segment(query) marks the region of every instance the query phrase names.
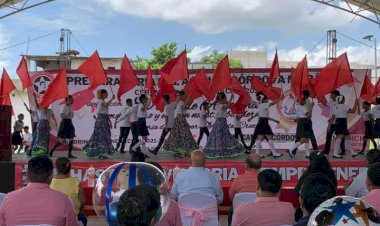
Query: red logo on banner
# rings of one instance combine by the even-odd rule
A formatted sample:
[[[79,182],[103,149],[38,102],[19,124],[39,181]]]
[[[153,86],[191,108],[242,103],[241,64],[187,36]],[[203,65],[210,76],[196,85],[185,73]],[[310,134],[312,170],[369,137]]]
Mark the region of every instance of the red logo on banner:
[[[53,80],[54,76],[47,72],[37,72],[33,74],[31,79],[33,84],[33,91],[36,96],[36,97],[41,98],[45,93],[51,81]]]

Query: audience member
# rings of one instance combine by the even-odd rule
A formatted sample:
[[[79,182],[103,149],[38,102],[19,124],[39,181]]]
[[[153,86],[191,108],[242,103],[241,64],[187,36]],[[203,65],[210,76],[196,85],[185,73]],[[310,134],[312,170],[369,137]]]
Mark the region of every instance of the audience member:
[[[63,193],[50,189],[49,185],[52,179],[53,169],[53,163],[48,157],[42,156],[29,159],[27,174],[29,181],[30,181],[26,187],[16,191],[7,194],[1,207],[0,208],[0,226],[11,225],[40,225],[38,224],[61,226],[78,226],[77,218],[71,200]]]
[[[184,171],[178,174],[175,179],[174,184],[172,188],[171,195],[175,200],[178,200],[179,196],[189,193],[195,193],[210,194],[215,196],[219,205],[223,200],[223,192],[218,179],[216,175],[206,169],[205,168],[206,159],[205,158],[205,152],[198,150],[191,153],[191,167],[187,170]]]
[[[347,196],[356,197],[361,197],[367,194],[368,194],[368,190],[366,186],[366,182],[367,172],[368,168],[366,168],[358,174],[353,180],[345,189],[345,193]],[[366,163],[368,167],[369,167],[375,163],[380,162],[380,150],[376,149],[370,149],[366,155]]]
[[[233,226],[266,226],[281,225],[286,224],[290,225],[294,223],[294,209],[292,204],[287,202],[281,202],[278,197],[282,184],[282,179],[278,172],[271,169],[267,169],[262,171],[258,174],[257,198],[255,203],[243,204],[237,208],[237,209],[234,213],[232,223]]]
[[[317,207],[326,200],[336,196],[336,188],[332,182],[324,174],[318,173],[313,173],[308,176],[304,181],[301,187],[299,199],[301,208],[303,213],[303,217],[293,226],[307,226],[308,221],[310,216]]]
[[[156,216],[160,207],[160,196],[158,190],[150,186],[145,184],[141,184],[129,189],[122,194],[119,200],[117,210],[117,215],[118,223],[122,226],[153,226],[157,220]]]
[[[86,226],[87,224],[87,217],[83,212],[86,202],[86,197],[83,189],[79,180],[73,177],[71,177],[70,172],[71,168],[71,164],[69,159],[65,157],[61,157],[56,160],[56,165],[55,163],[57,175],[51,180],[50,188],[65,194],[70,198],[74,205],[75,211],[78,217],[78,220],[82,222]]]
[[[368,169],[367,174],[366,185],[368,189],[369,193],[361,198],[365,201],[366,201],[380,213],[380,163],[376,163],[371,165]]]
[[[165,214],[161,218],[159,222],[154,225],[156,226],[183,226],[182,222],[180,212],[178,205],[176,201],[172,199],[168,199],[169,205]],[[152,165],[153,165],[159,169],[160,171],[164,173],[164,171],[162,167],[159,163],[155,162],[147,162]],[[166,195],[169,191],[169,189],[164,188],[166,187],[162,187],[159,191],[161,195]]]
[[[337,186],[337,180],[334,172],[328,160],[325,155],[321,152],[313,152],[310,154],[309,161],[309,165],[305,172],[302,175],[298,181],[298,182],[295,188],[295,193],[300,194],[301,187],[304,181],[311,174],[316,173],[320,173],[322,174],[326,177],[331,180],[335,187]]]

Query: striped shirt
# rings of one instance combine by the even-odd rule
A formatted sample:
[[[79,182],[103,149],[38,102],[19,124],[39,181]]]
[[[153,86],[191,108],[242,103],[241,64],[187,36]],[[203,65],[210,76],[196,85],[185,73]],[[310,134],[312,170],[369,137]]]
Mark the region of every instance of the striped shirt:
[[[234,179],[231,186],[229,190],[229,197],[232,201],[235,195],[235,194],[243,192],[256,192],[257,184],[258,186],[257,175],[258,175],[260,171],[258,170],[250,170],[248,171]]]

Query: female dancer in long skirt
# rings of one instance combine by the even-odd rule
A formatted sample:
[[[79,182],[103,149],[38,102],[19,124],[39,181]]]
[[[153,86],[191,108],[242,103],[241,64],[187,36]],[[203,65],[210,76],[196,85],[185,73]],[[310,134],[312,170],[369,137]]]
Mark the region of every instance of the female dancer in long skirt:
[[[40,108],[38,109],[38,113],[39,121],[37,125],[37,130],[35,142],[32,145],[31,150],[32,156],[40,156],[47,155],[49,151],[48,146],[49,148],[49,141],[50,129],[49,119],[52,119],[56,126],[57,124],[53,111],[50,108],[46,107],[48,108]]]
[[[148,136],[150,135],[148,129],[146,122],[147,112],[150,108],[151,101],[150,100],[145,94],[140,94],[139,99],[140,103],[138,104],[137,115],[138,119],[137,123],[138,135],[142,137],[142,139],[135,144],[132,148],[133,151],[135,151],[140,147],[145,156],[148,157],[146,154],[147,152],[146,144]]]
[[[233,100],[233,94],[231,95],[230,100],[227,100],[225,93],[221,92],[222,93],[218,93],[216,100],[217,102],[215,107],[216,111],[215,116],[216,120],[212,128],[211,132],[204,150],[208,158],[217,158],[236,157],[244,152],[244,148],[233,136],[229,131],[229,127],[227,123],[227,119],[228,115],[227,110],[232,105],[231,101]]]
[[[170,133],[168,138],[163,145],[163,149],[173,153],[175,157],[181,157],[185,154],[185,157],[189,157],[191,151],[195,150],[199,147],[196,142],[191,133],[189,124],[186,120],[186,109],[187,107],[184,101],[186,100],[186,96],[184,91],[180,91],[178,96],[176,108],[175,113],[176,114],[174,122],[174,126]]]
[[[77,158],[72,154],[73,144],[73,140],[75,136],[75,130],[74,126],[72,122],[72,118],[74,117],[74,112],[72,108],[73,101],[75,100],[73,98],[70,94],[69,96],[65,98],[65,105],[62,107],[60,116],[62,119],[60,123],[57,136],[58,140],[54,147],[51,149],[49,154],[51,158],[53,154],[53,153],[57,147],[58,147],[62,144],[66,143],[68,140],[68,158]]]
[[[209,131],[207,125],[207,118],[209,114],[209,103],[206,101],[205,101],[201,104],[200,108],[200,112],[199,127],[199,135],[197,143],[198,145],[199,146],[204,134],[206,134],[207,138],[209,137]]]
[[[359,100],[357,98],[356,100],[353,108],[351,109],[348,105],[344,104],[345,102],[345,98],[343,95],[339,95],[336,99],[337,103],[334,107],[332,112],[332,116],[329,120],[329,125],[328,130],[335,119],[336,124],[335,133],[337,137],[334,147],[334,152],[333,157],[336,158],[343,158],[340,154],[341,150],[340,144],[342,139],[344,139],[344,142],[346,150],[350,151],[350,152],[353,158],[359,154],[357,152],[356,154],[353,150],[349,136],[350,134],[348,130],[347,121],[348,114],[350,113],[352,114],[358,111]]]
[[[261,144],[265,137],[268,139],[268,143],[271,150],[271,154],[274,158],[281,157],[283,154],[278,153],[275,151],[273,139],[273,133],[271,128],[268,122],[269,116],[269,108],[273,105],[279,102],[282,98],[282,97],[275,101],[270,103],[268,102],[268,98],[261,92],[260,92],[255,95],[259,104],[258,105],[258,112],[248,119],[249,123],[253,118],[258,116],[259,118],[258,122],[254,131],[254,134],[257,134],[257,139],[255,144],[256,148],[256,154],[260,155],[261,158],[264,158],[264,155],[260,154],[261,148]]]
[[[308,109],[311,109],[306,106],[307,97],[304,97],[296,107],[297,124],[296,133],[295,138],[296,136],[296,141],[292,148],[287,151],[290,157],[292,158],[295,156],[297,149],[300,145],[304,144],[305,148],[305,154],[306,158],[309,158],[310,154],[309,149],[309,141],[312,136],[312,126],[311,121],[307,118],[309,118],[311,114]]]
[[[364,154],[364,152],[368,142],[368,140],[370,140],[374,146],[374,149],[377,149],[377,144],[375,140],[374,139],[374,126],[373,117],[371,111],[371,104],[368,102],[366,101],[362,103],[363,112],[361,114],[362,118],[364,122],[365,130],[362,149],[358,154]]]
[[[111,124],[109,114],[108,115],[109,106],[115,98],[114,94],[111,99],[107,101],[105,100],[108,96],[107,90],[103,89],[97,90],[96,112],[97,114],[93,132],[87,144],[83,148],[84,154],[88,157],[97,157],[100,159],[105,159],[109,158],[105,155],[112,155],[114,150],[112,143],[111,136]]]

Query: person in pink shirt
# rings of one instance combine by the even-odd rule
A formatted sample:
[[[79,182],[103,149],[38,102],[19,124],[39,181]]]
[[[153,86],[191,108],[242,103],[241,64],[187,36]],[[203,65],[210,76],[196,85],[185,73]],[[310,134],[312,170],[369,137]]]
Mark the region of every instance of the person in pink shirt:
[[[368,168],[367,174],[366,185],[368,189],[369,193],[361,198],[363,200],[367,202],[379,212],[380,212],[380,163],[375,163]]]
[[[28,184],[25,188],[7,194],[0,208],[0,226],[33,225],[75,226],[79,226],[72,202],[70,200],[66,195],[60,192],[50,189],[49,185],[53,176],[53,163],[48,157],[42,156],[29,159],[27,175],[30,182]]]
[[[232,226],[263,226],[286,225],[292,225],[294,222],[294,208],[292,204],[288,202],[281,202],[278,197],[282,184],[282,179],[278,172],[274,170],[270,169],[262,170],[258,175],[257,198],[255,203],[244,204],[238,207],[236,211],[234,211],[232,222]]]

